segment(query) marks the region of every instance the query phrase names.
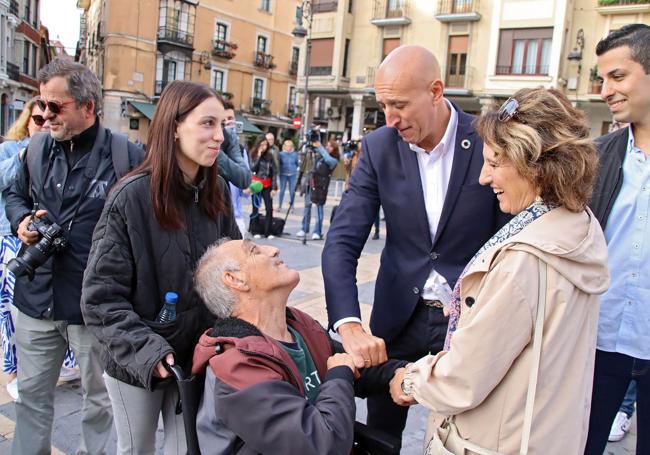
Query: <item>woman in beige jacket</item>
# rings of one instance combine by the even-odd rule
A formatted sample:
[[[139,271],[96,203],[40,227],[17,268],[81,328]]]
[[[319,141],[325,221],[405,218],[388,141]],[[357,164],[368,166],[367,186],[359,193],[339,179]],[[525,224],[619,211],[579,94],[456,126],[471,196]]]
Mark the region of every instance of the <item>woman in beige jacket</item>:
[[[533,341],[540,294],[540,269],[546,270],[545,316],[541,320],[541,357],[534,396],[528,453],[578,455],[583,453],[587,432],[593,375],[599,296],[608,288],[609,276],[606,266],[606,245],[601,228],[586,204],[591,192],[597,166],[597,154],[589,138],[589,130],[584,115],[572,107],[564,95],[554,90],[538,89],[521,89],[497,111],[480,118],[476,127],[484,142],[484,165],[479,183],[492,186],[502,210],[516,216],[474,256],[459,280],[451,309],[448,349],[434,356],[426,356],[399,373],[391,384],[391,393],[398,404],[409,405],[417,401],[431,410],[426,445],[428,454],[457,453],[445,451],[451,444],[443,441],[455,423],[459,439],[487,450],[471,450],[466,453],[514,454],[520,451],[531,370],[537,363],[534,359]]]

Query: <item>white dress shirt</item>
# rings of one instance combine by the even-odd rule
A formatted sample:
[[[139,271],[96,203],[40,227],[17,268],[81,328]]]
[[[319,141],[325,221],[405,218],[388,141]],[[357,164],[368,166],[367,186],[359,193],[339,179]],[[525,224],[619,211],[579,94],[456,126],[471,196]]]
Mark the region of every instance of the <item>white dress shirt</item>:
[[[447,127],[442,139],[432,150],[427,151],[414,144],[409,144],[410,149],[416,154],[431,238],[433,244],[438,227],[449,183],[453,161],[458,120],[458,115],[452,104],[445,99],[451,113]],[[444,277],[433,268],[424,285],[421,298],[431,300],[439,300],[446,306],[450,303],[452,290]],[[340,325],[349,322],[362,322],[358,317],[347,317],[335,322],[333,326],[335,332]]]

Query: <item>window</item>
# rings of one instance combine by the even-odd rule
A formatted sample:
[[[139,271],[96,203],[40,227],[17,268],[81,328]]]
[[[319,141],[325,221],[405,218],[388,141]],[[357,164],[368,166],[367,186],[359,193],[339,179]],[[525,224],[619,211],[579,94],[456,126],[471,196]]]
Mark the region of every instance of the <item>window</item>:
[[[270,12],[271,10],[271,0],[261,0],[260,9],[261,10],[266,12]]]
[[[224,86],[224,70],[214,69],[212,71],[212,86],[215,90],[220,92],[224,92],[225,87]]]
[[[160,0],[158,38],[166,39],[188,44],[193,44],[193,37],[195,14],[195,10],[196,6],[185,1],[181,0]]]
[[[391,51],[400,46],[400,42],[401,42],[400,38],[385,38],[383,41],[382,61]]]
[[[348,13],[352,13],[353,9],[353,0],[349,0],[348,5]]]
[[[299,47],[293,47],[292,50],[292,56],[291,61],[297,63],[299,60],[299,55],[300,51]]]
[[[23,49],[23,65],[22,72],[27,75],[29,74],[29,60],[31,43],[25,39]]]
[[[226,24],[218,22],[216,26],[215,35],[215,48],[218,50],[225,50],[227,38],[227,33],[228,27]]]
[[[345,40],[344,57],[342,75],[344,77],[348,77],[348,65],[349,49],[350,41],[351,40],[347,39]]]
[[[157,57],[156,66],[156,81],[155,94],[159,95],[167,84],[174,80],[187,80],[190,78],[191,70],[191,61],[182,53],[178,51],[171,51],[164,55],[159,53]]]
[[[311,39],[312,48],[310,60],[309,73],[311,75],[331,75],[333,58],[334,40],[332,37],[327,39]]]
[[[498,59],[496,71],[496,74],[529,75],[548,75],[550,61],[553,28],[537,28],[535,29],[507,29],[501,30]]]
[[[256,50],[262,53],[266,53],[267,47],[267,37],[259,35],[258,34],[257,41],[257,46]]]
[[[24,20],[29,23],[31,22],[31,0],[27,0],[25,1],[24,16]]]
[[[289,97],[288,102],[289,106],[296,108],[295,107],[297,103],[296,100],[297,91],[296,93],[296,88],[293,86],[289,86]]]
[[[451,36],[449,40],[446,84],[450,87],[465,87],[465,82],[466,68],[469,36]]]
[[[32,44],[31,47],[31,64],[30,73],[29,73],[31,77],[36,78],[37,58],[37,50],[36,46]]]
[[[254,98],[259,100],[264,99],[264,80],[259,78],[255,78],[254,81],[253,92],[253,96]]]

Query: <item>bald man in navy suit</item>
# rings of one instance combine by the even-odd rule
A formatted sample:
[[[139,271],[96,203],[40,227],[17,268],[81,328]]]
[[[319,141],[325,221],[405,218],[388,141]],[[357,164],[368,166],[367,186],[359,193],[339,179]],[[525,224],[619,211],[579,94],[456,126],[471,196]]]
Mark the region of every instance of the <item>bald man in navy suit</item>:
[[[490,188],[479,185],[478,179],[483,162],[482,143],[472,125],[474,119],[444,97],[439,65],[433,54],[420,46],[401,46],[389,54],[380,66],[375,77],[376,100],[385,112],[387,124],[363,138],[363,151],[328,233],[322,257],[322,265],[330,327],[340,334],[346,351],[351,354],[358,368],[379,364],[389,357],[414,361],[427,354],[439,352],[443,347],[448,321],[444,308],[450,300],[453,287],[466,264],[476,252],[510,217],[499,212],[497,199]],[[387,237],[376,282],[374,303],[370,321],[371,335],[362,328],[355,275],[358,260],[380,205],[385,213]],[[368,425],[401,437],[409,408],[397,407],[387,395],[368,400]]]

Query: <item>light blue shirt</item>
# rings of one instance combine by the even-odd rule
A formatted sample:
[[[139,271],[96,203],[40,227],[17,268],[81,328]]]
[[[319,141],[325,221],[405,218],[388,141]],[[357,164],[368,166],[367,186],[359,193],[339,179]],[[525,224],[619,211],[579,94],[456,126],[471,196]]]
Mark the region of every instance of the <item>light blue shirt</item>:
[[[19,141],[6,141],[0,144],[0,232],[0,236],[12,235],[10,224],[5,213],[6,195],[14,180],[20,165],[19,155],[19,151],[27,146],[29,142],[29,137]]]
[[[610,288],[601,298],[597,348],[604,351],[622,353],[636,358],[650,360],[650,246],[648,217],[650,213],[650,159],[635,144],[632,128],[629,128],[629,139],[623,166],[623,181],[621,189],[612,208],[605,231],[605,236],[608,246],[608,264],[611,275]]]

